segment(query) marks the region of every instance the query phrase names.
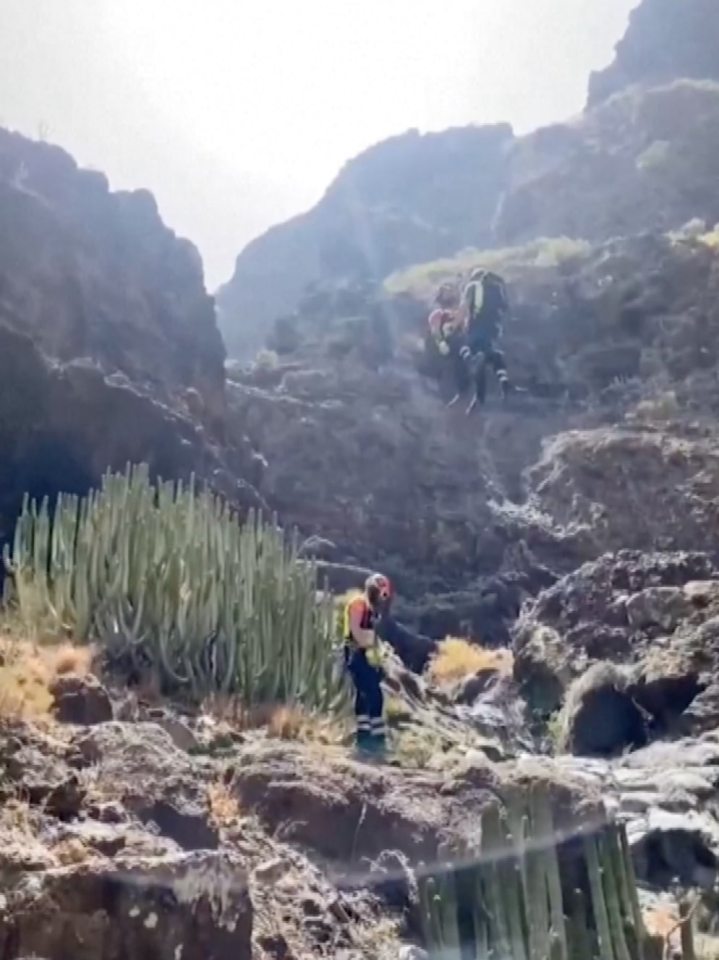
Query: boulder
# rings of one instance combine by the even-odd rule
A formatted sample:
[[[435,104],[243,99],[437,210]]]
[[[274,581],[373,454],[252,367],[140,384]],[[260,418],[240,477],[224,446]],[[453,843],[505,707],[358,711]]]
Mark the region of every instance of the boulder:
[[[251,960],[253,913],[247,885],[247,871],[241,858],[228,852],[183,854],[147,860],[117,857],[110,863],[83,865],[40,875],[37,883],[6,893],[0,915],[0,947],[5,954],[57,957],[70,955],[80,960],[127,960],[139,956],[151,956],[163,960],[176,960],[179,955],[189,960]]]
[[[644,746],[647,741],[646,716],[633,699],[629,690],[627,675],[612,664],[599,662],[591,667],[569,687],[564,705],[558,720],[560,727],[557,746],[576,755],[591,756],[611,756],[620,754],[627,748]]]
[[[53,701],[53,712],[58,722],[86,726],[91,726],[113,720],[113,709],[111,699],[106,689],[94,675],[80,676],[69,674],[57,677],[51,684],[50,691]]]

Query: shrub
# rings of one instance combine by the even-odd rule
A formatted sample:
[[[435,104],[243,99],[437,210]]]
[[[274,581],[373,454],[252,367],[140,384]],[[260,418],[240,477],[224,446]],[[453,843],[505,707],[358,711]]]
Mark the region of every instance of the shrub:
[[[261,349],[257,354],[255,358],[255,366],[260,369],[269,371],[276,370],[279,364],[278,354],[274,350],[268,349]]]
[[[0,716],[11,717],[49,717],[54,700],[50,690],[55,678],[70,673],[84,675],[89,671],[92,652],[91,647],[77,647],[65,642],[57,646],[39,645],[28,640],[9,635],[0,638]]]
[[[47,618],[82,641],[96,637],[110,659],[140,673],[150,665],[165,692],[183,690],[198,699],[216,692],[239,695],[247,703],[300,701],[322,709],[331,705],[337,684],[333,677],[334,614],[331,598],[317,599],[315,566],[297,561],[296,537],[289,544],[274,521],[267,524],[251,512],[243,525],[224,502],[207,491],[197,492],[194,484],[150,483],[148,467],[142,464],[121,475],[105,475],[100,491],[92,491],[85,499],[60,495],[52,517],[46,500],[39,506],[26,500],[16,527],[12,556],[7,550],[4,557],[11,570],[15,600],[24,619]]]
[[[439,644],[438,651],[429,663],[429,675],[431,680],[438,684],[450,684],[474,675],[483,670],[497,670],[508,673],[512,670],[512,655],[507,649],[485,649],[464,639],[449,637]]]
[[[568,262],[586,257],[592,249],[589,241],[563,236],[553,237],[540,237],[521,246],[490,250],[466,249],[451,257],[409,267],[391,274],[384,282],[385,291],[392,296],[408,295],[419,300],[431,302],[439,285],[446,280],[455,283],[465,281],[473,268],[480,265],[504,276],[510,283],[519,272],[535,269],[556,268]]]

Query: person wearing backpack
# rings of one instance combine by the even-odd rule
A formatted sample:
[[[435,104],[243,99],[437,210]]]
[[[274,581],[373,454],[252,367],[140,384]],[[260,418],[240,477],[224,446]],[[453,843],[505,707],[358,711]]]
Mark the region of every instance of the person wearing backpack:
[[[488,364],[494,369],[502,394],[505,399],[513,389],[507,373],[504,355],[497,347],[497,342],[501,337],[503,324],[509,313],[509,307],[505,282],[499,275],[482,268],[475,268],[471,274],[462,294],[462,308],[464,316],[464,343],[460,350],[460,355],[465,363],[473,368],[474,394],[467,411],[471,412],[477,402],[484,404],[486,396],[486,369]]]

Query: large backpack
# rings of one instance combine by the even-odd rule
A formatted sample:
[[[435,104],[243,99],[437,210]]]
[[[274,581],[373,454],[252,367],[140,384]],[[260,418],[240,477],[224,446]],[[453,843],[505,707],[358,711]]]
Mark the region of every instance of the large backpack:
[[[468,284],[467,291],[467,304],[469,312],[467,320],[470,331],[475,330],[480,327],[489,331],[498,332],[509,309],[506,285],[503,279],[497,274],[487,270],[481,278]]]

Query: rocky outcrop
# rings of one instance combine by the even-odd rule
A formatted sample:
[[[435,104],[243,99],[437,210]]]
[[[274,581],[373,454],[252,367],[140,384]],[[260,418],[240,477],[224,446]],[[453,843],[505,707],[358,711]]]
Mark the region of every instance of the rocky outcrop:
[[[113,718],[112,702],[107,691],[94,675],[80,676],[70,674],[57,677],[50,687],[50,693],[53,699],[53,711],[57,721],[90,726],[108,721]]]
[[[144,955],[175,960],[179,956],[220,960],[311,956],[322,950],[353,949],[359,958],[377,956],[373,928],[381,922],[381,939],[398,949],[397,920],[381,917],[378,903],[370,889],[345,894],[309,860],[305,854],[266,833],[242,811],[225,784],[232,780],[233,762],[241,763],[238,745],[230,759],[213,759],[213,733],[197,724],[199,755],[191,757],[174,747],[168,735],[153,722],[99,724],[89,731],[64,727],[47,734],[27,723],[2,721],[0,728],[0,761],[3,803],[0,812],[0,948],[4,957],[40,956],[116,960]],[[73,806],[53,804],[61,784],[76,784]]]
[[[716,732],[696,738],[654,743],[614,761],[568,757],[557,758],[554,764],[601,789],[608,805],[627,826],[629,842],[638,879],[652,889],[666,889],[677,885],[705,890],[711,896],[719,871],[719,824],[713,799],[717,788],[719,752]]]
[[[594,73],[590,77],[588,103],[589,108],[632,85],[655,86],[677,78],[712,79],[719,80],[719,12],[712,0],[643,0],[631,13],[628,28],[624,36],[617,45],[614,61],[605,69]]]
[[[123,469],[127,461],[148,461],[153,472],[168,477],[185,476],[192,470],[218,484],[232,499],[249,500],[249,490],[237,485],[246,463],[243,452],[219,449],[225,438],[224,349],[215,322],[212,301],[204,289],[200,258],[192,244],[178,238],[161,222],[153,198],[146,192],[112,193],[101,173],[79,170],[73,160],[60,149],[0,130],[0,217],[3,223],[0,263],[0,540],[10,532],[23,492],[50,496],[60,490],[83,492],[108,468]]]
[[[345,166],[320,202],[309,212],[275,228],[249,244],[237,259],[233,278],[217,292],[221,327],[231,355],[251,356],[264,342],[271,321],[293,311],[306,286],[314,282],[381,280],[396,268],[452,253],[466,246],[490,242],[492,218],[505,180],[504,152],[514,137],[508,124],[489,127],[451,129],[440,134],[411,131],[370,148]]]
[[[495,859],[507,864],[507,884],[519,882],[514,864],[529,856],[508,827],[526,809],[525,830],[542,843],[542,862],[568,878],[581,865],[583,853],[575,838],[583,834],[612,844],[616,839],[596,789],[587,789],[569,773],[491,762],[476,749],[444,758],[440,752],[430,770],[360,764],[340,748],[318,750],[316,745],[269,739],[264,731],[242,733],[205,715],[185,718],[197,742],[191,755],[175,747],[168,733],[152,721],[100,723],[90,728],[0,720],[0,882],[0,946],[4,956],[67,956],[120,960],[140,954],[165,958],[283,958],[347,954],[362,960],[400,956],[400,937],[426,945],[435,936],[427,916],[427,885],[447,883],[446,934],[470,944],[482,937],[481,917],[469,924],[477,888],[460,882],[485,872],[492,825]],[[73,784],[73,803],[60,806],[52,800]]]
[[[140,393],[198,418],[210,426],[220,426],[224,415],[224,349],[215,322],[212,300],[205,291],[200,255],[189,241],[178,238],[162,223],[153,196],[147,191],[111,192],[103,174],[79,169],[71,157],[61,149],[0,130],[0,212],[5,229],[0,254],[0,319],[3,325],[29,337],[45,358],[64,364],[84,357],[105,374],[122,377]]]
[[[710,226],[719,221],[719,207],[713,187],[718,172],[719,120],[719,84],[708,81],[677,80],[663,87],[623,92],[571,122],[541,129],[517,141],[511,152],[509,183],[496,219],[496,242],[504,244],[530,240],[539,236],[566,236],[596,241],[643,231],[659,231],[678,228],[694,218],[704,218]],[[685,5],[669,0],[678,9]]]
[[[643,742],[639,712],[645,717],[647,735],[654,737],[679,732],[700,734],[719,725],[719,698],[715,679],[719,656],[715,637],[719,610],[719,576],[713,558],[701,553],[643,553],[626,551],[608,554],[559,581],[524,610],[515,628],[515,676],[531,705],[546,716],[565,703],[563,741],[577,753],[609,753]],[[617,719],[619,710],[626,711],[626,723]],[[596,736],[605,738],[599,746]]]
[[[648,550],[692,547],[712,551],[716,543],[715,533],[719,519],[718,486],[719,449],[712,438],[698,436],[692,439],[676,437],[658,430],[648,431],[620,428],[600,428],[592,431],[579,431],[562,434],[548,444],[542,458],[529,472],[530,484],[542,509],[563,527],[582,531],[592,542],[595,553],[623,548]]]

